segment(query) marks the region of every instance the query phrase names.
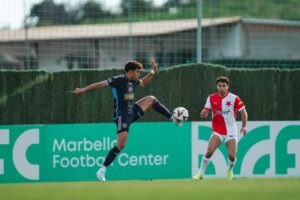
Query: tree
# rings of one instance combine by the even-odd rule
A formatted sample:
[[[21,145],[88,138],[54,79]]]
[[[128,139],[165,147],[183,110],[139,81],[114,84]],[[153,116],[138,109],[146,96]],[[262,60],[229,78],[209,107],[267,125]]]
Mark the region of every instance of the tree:
[[[37,18],[37,21],[36,26],[59,25],[60,24],[73,24],[78,23],[77,11],[73,11],[67,12],[64,4],[56,4],[51,0],[45,0],[39,4],[35,4],[31,9],[30,13],[29,18]]]
[[[167,8],[173,7],[178,8],[193,7],[197,6],[197,1],[195,0],[169,0],[165,2],[164,7]]]
[[[89,21],[93,21],[97,19],[111,17],[111,14],[108,12],[103,10],[102,6],[93,0],[88,0],[80,9],[82,14],[81,19],[81,21],[87,20]]]
[[[128,16],[131,8],[131,10],[132,15],[143,15],[150,11],[151,11],[152,7],[152,3],[151,1],[141,0],[122,0],[121,5],[121,9],[122,7],[123,13],[121,13],[125,16]]]

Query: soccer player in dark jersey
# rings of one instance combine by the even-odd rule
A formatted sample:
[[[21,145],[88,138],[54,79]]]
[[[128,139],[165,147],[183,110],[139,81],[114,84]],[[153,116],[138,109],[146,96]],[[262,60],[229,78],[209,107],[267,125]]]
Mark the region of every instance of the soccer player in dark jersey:
[[[151,62],[152,70],[146,75],[141,79],[139,79],[140,73],[143,67],[142,64],[136,61],[130,61],[125,64],[125,73],[110,78],[106,80],[94,83],[83,88],[77,88],[71,92],[75,94],[75,95],[79,95],[88,91],[101,88],[111,87],[114,97],[114,109],[113,119],[117,126],[117,145],[111,149],[106,158],[101,168],[96,173],[97,178],[101,181],[106,181],[105,176],[106,168],[112,163],[115,158],[119,153],[125,146],[127,140],[130,124],[141,118],[149,107],[151,107],[156,111],[164,116],[174,122],[176,121],[173,116],[169,109],[162,104],[153,96],[147,96],[141,99],[134,103],[134,91],[137,86],[144,86],[149,83],[149,82],[158,70],[157,63],[153,57]]]

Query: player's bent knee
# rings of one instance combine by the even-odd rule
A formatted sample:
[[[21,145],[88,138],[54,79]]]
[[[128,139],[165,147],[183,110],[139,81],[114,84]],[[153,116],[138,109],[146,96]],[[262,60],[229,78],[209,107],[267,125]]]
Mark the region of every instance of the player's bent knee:
[[[236,157],[236,155],[234,154],[229,154],[228,156],[231,161],[234,161]]]
[[[207,149],[206,156],[208,158],[210,158],[213,154],[215,150],[212,148],[208,147]]]
[[[124,148],[126,144],[126,140],[121,140],[123,141],[118,141],[117,143],[117,147],[120,151]]]
[[[125,147],[126,143],[122,143],[118,145],[117,146],[117,147],[120,151]]]
[[[156,98],[152,95],[148,95],[150,96],[147,96],[147,99],[153,102]]]

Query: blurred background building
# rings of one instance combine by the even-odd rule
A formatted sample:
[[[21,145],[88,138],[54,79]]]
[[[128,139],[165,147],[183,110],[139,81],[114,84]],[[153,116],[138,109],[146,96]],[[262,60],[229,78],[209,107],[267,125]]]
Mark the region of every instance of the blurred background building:
[[[24,15],[24,22],[22,26],[17,28],[3,27],[0,31],[0,69],[41,69],[52,71],[95,68],[99,69],[116,68],[123,68],[124,63],[134,58],[148,66],[150,57],[155,56],[161,67],[167,67],[182,64],[201,62],[214,63],[232,67],[300,67],[300,14],[296,8],[300,8],[300,1],[296,0],[279,1],[273,0],[260,1],[256,0],[243,1],[217,0],[128,0],[114,1],[109,8],[105,7],[105,1],[96,0],[78,1],[71,3],[64,1],[46,0],[33,3],[29,0],[23,0],[23,6],[29,10]],[[197,58],[197,52],[200,48],[201,59]]]

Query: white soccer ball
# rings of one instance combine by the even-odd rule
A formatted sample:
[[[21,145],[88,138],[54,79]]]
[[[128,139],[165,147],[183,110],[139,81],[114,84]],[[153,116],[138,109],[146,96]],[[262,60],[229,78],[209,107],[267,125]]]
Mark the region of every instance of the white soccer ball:
[[[173,115],[175,119],[178,124],[182,124],[183,122],[187,121],[187,120],[189,116],[188,110],[186,108],[182,107],[178,107],[174,109],[173,114]]]

